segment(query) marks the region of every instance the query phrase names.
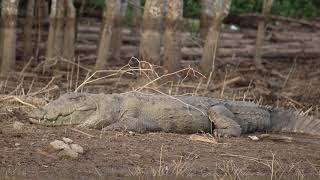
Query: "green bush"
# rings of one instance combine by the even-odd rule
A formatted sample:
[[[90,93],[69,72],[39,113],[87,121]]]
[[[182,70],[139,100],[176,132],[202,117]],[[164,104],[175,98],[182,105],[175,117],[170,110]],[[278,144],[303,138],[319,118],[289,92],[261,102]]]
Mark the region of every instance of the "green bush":
[[[319,16],[320,14],[320,1],[318,0],[274,0],[273,6],[272,9],[272,14],[277,15],[293,17],[312,17]],[[234,14],[242,13],[257,12],[261,12],[263,1],[264,0],[233,0],[231,8],[231,13]]]
[[[295,17],[304,17],[306,18],[320,16],[320,0],[275,0],[272,9],[272,14],[277,15]],[[232,0],[231,10],[230,13],[233,14],[246,13],[261,12],[263,0]],[[200,8],[200,0],[184,0],[184,16],[188,18],[199,18],[201,6]],[[106,0],[87,0],[87,9],[102,9]],[[25,6],[27,1],[20,1],[20,7],[21,11],[19,13],[24,11]],[[144,5],[145,0],[141,0],[141,4]],[[126,14],[130,15],[130,12]]]

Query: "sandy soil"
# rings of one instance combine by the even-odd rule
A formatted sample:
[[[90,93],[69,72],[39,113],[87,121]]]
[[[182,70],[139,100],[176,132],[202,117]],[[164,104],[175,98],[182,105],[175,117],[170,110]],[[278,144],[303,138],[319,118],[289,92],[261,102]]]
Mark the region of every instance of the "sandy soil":
[[[278,178],[292,176],[299,178],[311,176],[319,177],[320,161],[320,138],[303,135],[286,135],[294,138],[294,142],[288,143],[266,140],[254,142],[245,136],[238,138],[228,138],[218,139],[219,144],[214,144],[189,140],[189,135],[168,134],[164,133],[136,134],[132,135],[127,133],[115,132],[103,132],[96,130],[80,129],[81,131],[96,137],[91,137],[75,131],[71,127],[49,128],[32,125],[26,122],[23,131],[16,131],[12,129],[12,123],[7,121],[1,121],[0,146],[0,173],[2,177],[25,177],[29,178],[40,177],[85,179],[89,177],[112,176],[152,176],[157,175],[180,176],[190,176],[241,177],[245,178],[258,176],[267,177],[273,176]],[[51,141],[67,137],[85,148],[85,153],[77,159],[60,159],[56,153],[49,150],[48,145]]]

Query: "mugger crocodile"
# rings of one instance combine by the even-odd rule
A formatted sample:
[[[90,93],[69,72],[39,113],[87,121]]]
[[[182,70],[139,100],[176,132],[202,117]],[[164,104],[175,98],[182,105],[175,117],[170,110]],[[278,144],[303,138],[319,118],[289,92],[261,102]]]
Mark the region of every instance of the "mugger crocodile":
[[[107,130],[128,130],[141,133],[158,131],[179,133],[213,132],[219,136],[239,136],[244,133],[257,132],[295,132],[316,135],[320,135],[320,119],[310,116],[304,116],[293,110],[286,110],[275,108],[262,107],[251,102],[237,101],[205,97],[193,96],[174,96],[147,94],[136,92],[113,94],[69,93],[65,94],[43,107],[36,109],[29,114],[29,118],[32,123],[40,124],[50,126],[73,125],[90,128],[103,128]]]

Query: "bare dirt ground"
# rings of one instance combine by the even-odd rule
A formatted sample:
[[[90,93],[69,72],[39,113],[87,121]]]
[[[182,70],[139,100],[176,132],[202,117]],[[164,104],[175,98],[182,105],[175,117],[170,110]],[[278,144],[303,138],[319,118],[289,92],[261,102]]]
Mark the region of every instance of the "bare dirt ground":
[[[33,70],[42,62],[32,61],[28,66],[25,61],[18,61],[17,72],[8,77],[1,77],[0,98],[0,177],[15,178],[51,178],[58,179],[63,178],[86,179],[90,177],[97,177],[113,176],[117,177],[130,176],[205,176],[220,178],[245,179],[257,178],[266,179],[274,178],[315,179],[320,179],[320,137],[298,134],[282,134],[293,138],[292,142],[279,142],[268,140],[264,140],[256,142],[251,140],[245,135],[239,138],[227,138],[217,139],[217,144],[189,140],[190,135],[169,134],[163,133],[135,134],[116,132],[103,132],[99,130],[81,129],[74,127],[63,127],[53,128],[34,125],[28,122],[26,115],[34,106],[41,106],[62,94],[75,89],[88,77],[87,69],[92,68],[93,62],[88,59],[76,62],[66,62],[58,67],[53,67],[45,73]],[[268,71],[264,72],[256,71],[252,66],[250,58],[241,57],[232,59],[220,57],[217,61],[217,71],[214,75],[211,82],[207,87],[207,79],[202,79],[201,75],[189,69],[188,77],[178,82],[162,78],[158,81],[149,85],[137,83],[138,72],[133,65],[129,67],[125,66],[121,71],[117,71],[121,66],[110,65],[106,71],[92,78],[105,77],[100,80],[90,82],[79,89],[87,92],[101,92],[105,93],[122,92],[132,90],[136,87],[141,87],[154,93],[159,93],[199,95],[236,99],[255,100],[262,104],[303,110],[319,117],[320,82],[319,77],[320,58],[292,58],[264,59],[264,65]],[[49,142],[63,137],[69,137],[76,143],[84,147],[85,153],[76,159],[62,159],[48,148]],[[191,60],[183,60],[185,66],[197,64],[199,59],[195,58]],[[12,124],[16,121],[22,122],[25,126],[20,130],[14,129]],[[159,76],[155,75],[148,81],[154,81]],[[125,65],[129,59],[124,59]],[[280,31],[288,31],[286,28]]]

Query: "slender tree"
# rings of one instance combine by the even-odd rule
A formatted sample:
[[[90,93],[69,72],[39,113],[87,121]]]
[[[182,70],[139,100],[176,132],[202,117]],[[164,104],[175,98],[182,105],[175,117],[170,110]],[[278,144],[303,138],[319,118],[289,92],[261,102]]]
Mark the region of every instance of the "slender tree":
[[[116,64],[120,63],[120,57],[122,41],[122,34],[121,21],[123,17],[124,17],[127,9],[127,4],[128,6],[127,0],[120,0],[120,2],[117,2],[119,7],[116,9],[114,9],[113,27],[112,29],[113,33],[111,38],[111,42],[112,46],[110,46],[110,54],[107,61],[112,62],[110,63]]]
[[[49,30],[47,46],[46,60],[47,64],[53,58],[61,57],[62,53],[63,45],[63,29],[64,21],[63,23],[64,11],[64,2],[60,0],[52,0],[51,5],[51,10],[49,20],[50,25]]]
[[[163,65],[166,71],[170,73],[178,70],[182,67],[180,62],[181,58],[181,26],[183,19],[183,0],[175,0],[173,1],[167,1],[167,11],[165,21],[164,45],[164,47]]]
[[[163,0],[146,0],[143,17],[143,31],[140,42],[139,53],[139,59],[145,61],[149,62],[153,64],[160,64],[161,39],[162,35],[161,33],[162,29],[162,24],[164,12],[164,7],[165,1]]]
[[[203,54],[200,66],[201,69],[204,74],[208,75],[212,72],[213,72],[215,64],[214,62],[217,56],[218,44],[220,33],[221,25],[224,18],[228,15],[231,3],[231,0],[214,0],[213,10],[214,14],[213,20],[211,24],[211,26],[207,35],[203,51]]]
[[[34,56],[37,61],[39,58],[40,48],[40,44],[42,40],[42,23],[43,21],[48,19],[49,15],[48,9],[49,5],[48,6],[48,1],[44,0],[36,0],[35,15],[34,15],[36,18],[36,28],[37,32],[36,35],[35,52]]]
[[[33,54],[34,47],[33,40],[33,32],[34,18],[35,0],[28,0],[26,12],[26,15],[24,29],[24,58],[30,59],[29,58],[34,55]]]
[[[200,1],[201,5],[200,20],[200,36],[202,40],[205,40],[209,29],[210,26],[211,28],[211,22],[212,24],[214,14],[213,9],[213,0],[202,0]]]
[[[66,0],[65,3],[66,16],[65,20],[66,20],[64,29],[64,33],[63,52],[63,57],[69,60],[73,60],[75,51],[75,46],[76,28],[76,10],[72,1]]]
[[[16,56],[16,31],[17,14],[18,10],[17,9],[19,2],[19,0],[2,0],[1,3],[1,32],[0,37],[1,35],[0,41],[1,45],[0,49],[1,53],[0,54],[1,68],[0,73],[4,75],[8,73],[12,70],[14,69],[15,62]]]
[[[255,53],[255,66],[259,69],[264,69],[264,68],[261,61],[262,55],[262,48],[265,36],[265,35],[266,17],[268,16],[271,10],[273,2],[273,0],[264,0],[263,5],[262,14],[264,18],[259,22],[258,27],[256,40]]]
[[[119,14],[121,7],[121,0],[106,0],[105,3],[105,7],[103,15],[103,20],[99,39],[99,43],[97,51],[97,58],[95,66],[95,70],[99,70],[104,69],[108,61],[109,55],[109,51],[113,51],[111,50],[112,42],[115,41],[120,41],[119,37],[119,32],[114,32],[120,29],[115,27],[119,26],[118,23]],[[118,46],[120,45],[116,44],[114,45]],[[115,53],[114,51],[111,53]]]
[[[84,12],[85,7],[87,2],[87,0],[81,0],[81,4],[79,12],[79,15],[82,16]]]
[[[74,48],[76,28],[76,11],[73,4],[73,1],[65,0],[52,0],[51,5],[51,10],[49,20],[50,23],[48,39],[46,59],[46,65],[49,65],[50,60],[54,59],[58,60],[62,57],[71,60],[74,58]]]
[[[141,8],[140,0],[131,0],[130,3],[130,4],[132,8],[132,15],[130,20],[132,28],[132,31],[134,35],[139,36],[140,36],[140,23],[142,19]]]

